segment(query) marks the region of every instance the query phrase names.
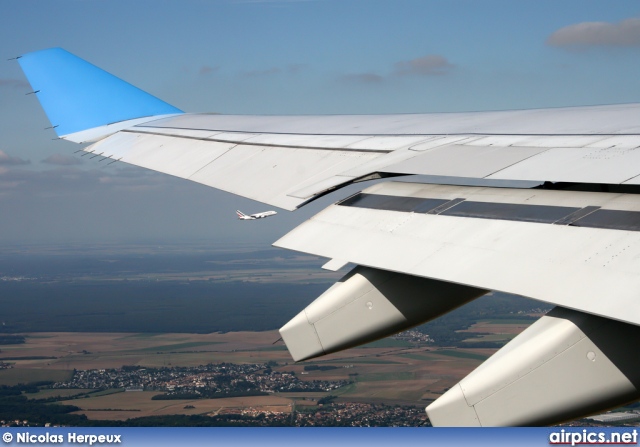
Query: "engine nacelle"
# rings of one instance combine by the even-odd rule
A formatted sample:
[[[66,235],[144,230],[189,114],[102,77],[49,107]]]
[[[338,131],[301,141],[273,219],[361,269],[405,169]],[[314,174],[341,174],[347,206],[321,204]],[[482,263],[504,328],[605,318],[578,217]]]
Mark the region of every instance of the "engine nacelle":
[[[294,360],[299,361],[338,351],[382,338],[433,319],[487,293],[487,290],[365,267],[357,266],[279,330]]]
[[[433,426],[523,426],[555,424],[596,413],[640,399],[640,357],[637,352],[640,339],[640,327],[567,309],[557,307],[524,331],[428,407],[427,412]]]

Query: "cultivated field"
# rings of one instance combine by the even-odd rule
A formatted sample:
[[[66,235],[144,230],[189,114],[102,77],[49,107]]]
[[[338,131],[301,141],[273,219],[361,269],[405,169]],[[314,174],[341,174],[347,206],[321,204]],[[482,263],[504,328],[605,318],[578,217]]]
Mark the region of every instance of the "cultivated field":
[[[29,333],[25,344],[0,346],[0,361],[12,364],[13,368],[0,370],[0,384],[49,380],[60,381],[70,378],[73,370],[118,368],[128,364],[150,367],[177,366],[194,366],[211,363],[259,363],[274,361],[278,363],[276,370],[294,371],[300,380],[350,380],[352,384],[332,392],[341,401],[413,405],[425,406],[452,386],[493,353],[496,349],[476,349],[469,341],[469,349],[432,347],[426,344],[412,344],[404,341],[388,339],[300,364],[293,363],[276,330],[265,332],[239,332],[204,334],[58,333]],[[119,420],[143,416],[177,414],[214,414],[253,408],[269,411],[290,412],[292,407],[315,406],[317,400],[330,393],[278,393],[268,396],[189,400],[151,400],[152,396],[160,392],[126,392],[118,390],[73,398],[86,390],[46,390],[31,397],[70,396],[66,403],[79,406],[88,418]],[[481,321],[467,331],[487,333],[483,340],[508,340],[524,329],[527,321]],[[334,365],[337,369],[304,371],[305,365]]]
[[[150,416],[159,416],[177,414],[219,414],[226,411],[253,408],[259,408],[265,411],[286,412],[291,412],[292,399],[275,396],[258,396],[238,398],[183,400],[151,400],[153,396],[161,393],[144,391],[140,392],[121,392],[108,395],[75,400],[64,401],[63,403],[79,406],[83,409],[79,414],[85,414],[89,419],[110,420],[124,420],[131,418]]]

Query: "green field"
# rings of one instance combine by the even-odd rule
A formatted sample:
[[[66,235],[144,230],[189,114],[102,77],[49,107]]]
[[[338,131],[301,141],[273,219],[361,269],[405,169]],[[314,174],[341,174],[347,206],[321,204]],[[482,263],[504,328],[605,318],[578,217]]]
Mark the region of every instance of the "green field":
[[[415,374],[412,372],[404,371],[402,372],[380,373],[376,373],[362,374],[357,377],[357,382],[368,382],[387,381],[408,380],[412,380],[415,378]]]
[[[25,394],[28,399],[43,399],[54,398],[58,397],[68,399],[75,396],[87,393],[93,391],[90,389],[43,389],[36,393]]]
[[[69,380],[72,376],[72,372],[68,371],[48,369],[35,369],[21,368],[19,369],[10,369],[0,370],[0,383],[6,385],[15,385],[21,383],[27,383],[45,381],[56,381],[54,382]]]
[[[275,345],[277,346],[262,347],[252,351],[264,352],[275,351],[287,351],[287,350],[286,346],[282,345]]]
[[[362,346],[364,348],[385,348],[406,347],[411,347],[412,344],[404,340],[399,340],[391,338],[385,338],[367,344]]]
[[[104,396],[113,394],[122,393],[125,391],[124,388],[116,388],[114,389],[109,389],[101,391],[96,392],[91,394],[92,397]]]
[[[129,351],[132,352],[148,352],[171,351],[175,351],[184,349],[197,347],[217,344],[221,344],[217,342],[188,342],[184,343],[171,344],[165,345],[155,346]]]
[[[349,358],[347,359],[341,359],[331,360],[332,363],[337,363],[358,364],[401,364],[403,363],[389,360],[384,360],[376,358]],[[320,364],[322,363],[317,363]]]
[[[146,339],[158,336],[163,335],[163,333],[154,333],[151,332],[147,333],[136,333],[128,335],[118,338],[119,339]],[[30,335],[30,337],[34,338],[38,338],[37,337],[36,335]]]
[[[406,354],[401,354],[398,356],[405,358],[407,358],[420,361],[426,361],[433,360],[433,357],[428,354],[424,355],[411,353],[404,353]]]
[[[356,384],[352,383],[347,385],[336,390],[333,390],[330,394],[338,396],[340,396],[352,393],[356,391]]]
[[[483,361],[489,357],[484,355],[463,351],[453,350],[438,350],[433,352],[435,354],[444,355],[459,358],[478,360]]]
[[[522,318],[523,319],[514,318],[512,319],[490,319],[480,321],[483,323],[499,325],[505,324],[516,325],[530,325],[536,320],[531,318],[526,319]]]
[[[463,343],[467,343],[471,344],[481,342],[488,342],[505,343],[509,341],[514,338],[518,334],[491,334],[487,335],[484,335],[480,337],[477,337],[463,340]]]

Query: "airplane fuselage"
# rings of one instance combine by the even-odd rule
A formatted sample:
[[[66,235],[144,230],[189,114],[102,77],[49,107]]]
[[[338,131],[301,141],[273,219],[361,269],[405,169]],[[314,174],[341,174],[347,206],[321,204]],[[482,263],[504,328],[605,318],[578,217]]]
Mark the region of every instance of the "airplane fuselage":
[[[236,212],[239,220],[254,220],[269,217],[273,215],[275,215],[278,213],[275,211],[269,211],[247,215],[238,210]]]

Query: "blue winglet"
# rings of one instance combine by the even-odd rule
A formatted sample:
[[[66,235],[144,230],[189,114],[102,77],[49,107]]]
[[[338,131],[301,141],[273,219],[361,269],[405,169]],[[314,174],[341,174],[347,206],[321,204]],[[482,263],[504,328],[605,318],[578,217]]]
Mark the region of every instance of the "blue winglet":
[[[25,54],[18,61],[38,98],[58,136],[62,136],[104,125],[126,120],[149,116],[182,113],[182,111],[68,52],[59,47]]]

